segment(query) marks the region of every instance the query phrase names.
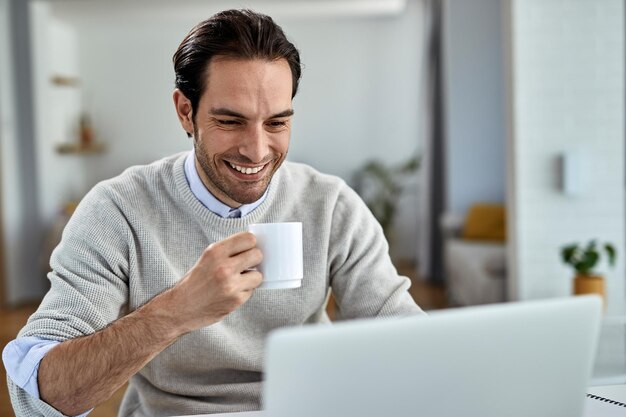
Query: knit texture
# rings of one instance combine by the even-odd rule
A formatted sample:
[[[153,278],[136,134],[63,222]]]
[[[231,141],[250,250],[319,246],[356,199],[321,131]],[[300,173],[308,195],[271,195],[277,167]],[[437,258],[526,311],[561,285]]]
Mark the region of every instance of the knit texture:
[[[208,245],[245,230],[251,223],[299,221],[303,223],[304,275],[302,287],[288,290],[257,290],[250,300],[220,322],[185,335],[158,355],[131,379],[119,415],[137,417],[245,411],[260,409],[264,340],[270,331],[279,327],[328,322],[325,308],[330,287],[337,301],[340,318],[345,319],[422,313],[408,293],[409,278],[399,276],[388,255],[388,247],[380,226],[359,197],[339,178],[322,174],[305,165],[285,162],[273,177],[266,200],[247,216],[237,219],[221,218],[205,208],[193,195],[186,181],[183,166],[185,154],[178,154],[148,165],[129,168],[118,177],[99,183],[83,199],[64,231],[61,242],[51,256],[50,290],[19,336],[32,336],[61,341],[91,334],[132,311],[177,283],[194,264]],[[50,406],[32,397],[9,380],[9,390],[17,416],[63,416]]]

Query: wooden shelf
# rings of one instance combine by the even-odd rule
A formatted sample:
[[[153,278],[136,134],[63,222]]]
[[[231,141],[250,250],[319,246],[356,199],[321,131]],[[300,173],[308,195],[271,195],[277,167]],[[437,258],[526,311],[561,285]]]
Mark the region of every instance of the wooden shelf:
[[[80,79],[75,76],[58,75],[54,75],[50,77],[50,82],[54,85],[62,87],[80,87],[81,83]]]
[[[83,145],[79,143],[64,143],[57,145],[56,149],[57,153],[62,154],[81,154],[85,155],[94,154],[99,154],[103,153],[106,149],[105,143],[96,143],[89,145]]]

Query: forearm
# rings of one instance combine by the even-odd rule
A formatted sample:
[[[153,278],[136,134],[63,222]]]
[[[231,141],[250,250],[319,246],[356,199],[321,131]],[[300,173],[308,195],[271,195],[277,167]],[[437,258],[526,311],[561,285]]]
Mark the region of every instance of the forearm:
[[[43,401],[66,415],[77,415],[90,409],[109,398],[116,390],[158,354],[184,334],[216,323],[246,302],[261,283],[263,278],[259,272],[249,270],[261,263],[262,255],[256,244],[255,235],[244,231],[207,247],[196,263],[175,286],[156,297],[139,309],[102,330],[91,335],[62,343],[54,348],[44,357],[39,368],[38,381],[40,397]]]
[[[105,329],[88,336],[67,341],[53,348],[42,360],[38,373],[38,382],[41,399],[62,413],[71,416],[81,414],[106,400],[121,386],[159,353],[173,343],[183,332],[178,324],[173,321],[171,311],[173,304],[171,292],[166,292],[155,298],[139,309],[125,317],[118,320]]]

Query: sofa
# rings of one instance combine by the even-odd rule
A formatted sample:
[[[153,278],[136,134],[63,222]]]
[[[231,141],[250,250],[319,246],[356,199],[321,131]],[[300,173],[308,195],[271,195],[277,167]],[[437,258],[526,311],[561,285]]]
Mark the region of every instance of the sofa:
[[[506,301],[506,229],[505,210],[503,205],[479,203],[471,206],[466,216],[461,216],[450,213],[444,214],[440,224],[444,238],[444,259],[447,289],[450,306],[466,306],[502,302]]]

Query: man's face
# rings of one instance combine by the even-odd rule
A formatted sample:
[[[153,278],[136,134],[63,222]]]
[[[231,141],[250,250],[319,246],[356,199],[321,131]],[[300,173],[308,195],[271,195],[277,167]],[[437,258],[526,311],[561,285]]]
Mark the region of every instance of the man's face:
[[[200,99],[196,113],[192,120],[194,145],[196,156],[196,166],[203,182],[210,192],[227,205],[235,207],[257,201],[265,192],[273,175],[285,159],[289,147],[292,114],[292,75],[287,61],[246,60],[221,57],[213,58],[208,66],[206,88]]]

